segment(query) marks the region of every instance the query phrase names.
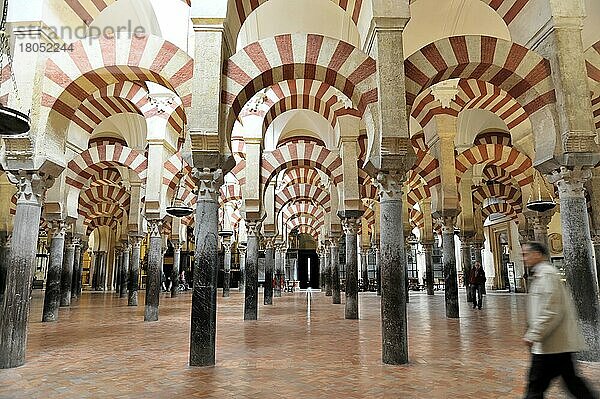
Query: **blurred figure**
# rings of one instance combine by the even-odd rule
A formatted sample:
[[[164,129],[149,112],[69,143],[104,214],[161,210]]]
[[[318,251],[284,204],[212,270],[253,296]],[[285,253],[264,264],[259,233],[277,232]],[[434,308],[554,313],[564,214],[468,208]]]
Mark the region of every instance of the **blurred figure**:
[[[469,283],[472,290],[473,302],[473,309],[477,308],[482,310],[483,291],[484,293],[486,278],[485,273],[482,267],[480,262],[475,262],[474,267],[470,270]]]

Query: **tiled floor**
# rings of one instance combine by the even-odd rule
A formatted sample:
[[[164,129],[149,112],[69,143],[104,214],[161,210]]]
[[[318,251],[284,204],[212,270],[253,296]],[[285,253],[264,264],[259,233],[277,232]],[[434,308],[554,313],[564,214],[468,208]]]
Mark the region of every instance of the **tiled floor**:
[[[22,368],[0,371],[0,398],[169,398],[173,397],[228,398],[518,398],[522,396],[529,355],[519,341],[524,329],[525,297],[521,295],[491,294],[486,297],[483,311],[468,309],[462,297],[461,320],[447,320],[444,315],[443,293],[434,297],[413,293],[409,304],[410,364],[402,367],[385,366],[380,363],[380,325],[379,298],[372,293],[360,294],[360,321],[343,320],[343,305],[334,305],[320,292],[312,292],[309,313],[307,293],[286,294],[270,307],[261,306],[257,322],[242,322],[242,295],[234,291],[230,298],[219,298],[217,367],[197,369],[187,367],[191,294],[185,294],[176,299],[161,297],[160,322],[143,323],[143,292],[139,308],[132,308],[112,294],[86,294],[71,309],[60,309],[60,322],[53,324],[41,324],[42,295],[37,290],[32,307],[27,362]],[[600,364],[581,364],[581,372],[600,389]],[[565,398],[560,385],[556,382],[548,398]]]

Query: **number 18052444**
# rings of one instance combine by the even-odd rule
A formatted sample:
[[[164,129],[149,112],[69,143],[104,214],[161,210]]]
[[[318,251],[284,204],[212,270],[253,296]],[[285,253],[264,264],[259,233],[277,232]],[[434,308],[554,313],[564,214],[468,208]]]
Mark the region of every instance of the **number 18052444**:
[[[21,52],[32,53],[46,52],[47,53],[70,52],[74,51],[74,47],[73,44],[63,44],[55,43],[51,44],[45,43],[21,43],[18,45]]]

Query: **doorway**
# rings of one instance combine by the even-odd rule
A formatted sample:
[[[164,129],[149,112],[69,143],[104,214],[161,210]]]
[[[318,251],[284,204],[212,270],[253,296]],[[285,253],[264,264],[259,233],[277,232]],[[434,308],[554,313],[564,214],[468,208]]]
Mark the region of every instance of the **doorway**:
[[[320,271],[319,258],[315,250],[298,250],[298,277],[300,289],[314,288],[315,289],[319,288]]]

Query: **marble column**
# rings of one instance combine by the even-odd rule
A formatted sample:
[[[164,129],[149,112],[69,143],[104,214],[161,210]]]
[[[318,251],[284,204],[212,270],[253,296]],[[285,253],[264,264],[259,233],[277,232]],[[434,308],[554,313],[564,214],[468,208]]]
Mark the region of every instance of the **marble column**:
[[[246,259],[246,243],[238,243],[239,259],[239,269],[240,269],[239,273],[238,292],[244,292],[245,288],[245,283],[246,275],[245,271]]]
[[[0,369],[16,367],[23,365],[25,361],[27,327],[30,304],[32,277],[35,267],[41,211],[44,196],[46,191],[54,182],[53,178],[40,173],[22,171],[15,175],[7,173],[9,180],[17,185],[17,195],[16,211],[13,221],[13,230],[11,242],[11,248],[18,248],[18,251],[9,251],[6,279],[5,294],[0,313]]]
[[[332,281],[331,285],[332,289],[332,304],[341,304],[340,278],[339,275],[339,241],[338,237],[334,237],[331,241],[330,245],[331,261],[331,275]]]
[[[369,283],[368,272],[368,249],[362,248],[360,253],[361,259],[361,277],[363,284],[363,291],[367,292],[368,290]]]
[[[66,307],[70,306],[71,302],[71,297],[73,274],[74,265],[75,257],[75,248],[77,245],[76,241],[71,237],[68,241],[66,245],[66,249],[64,256],[61,275],[60,302],[60,307]]]
[[[83,269],[84,255],[88,248],[87,242],[81,242],[79,253],[78,273],[77,288],[77,295],[79,299],[80,297],[81,299],[83,282],[82,283]]]
[[[527,219],[532,227],[533,231],[534,240],[548,246],[548,232],[549,224],[555,211],[554,209],[549,211],[543,212],[528,211]]]
[[[162,242],[161,231],[162,221],[155,219],[148,220],[149,239],[148,252],[147,256],[148,260],[147,265],[146,288],[144,321],[150,322],[158,320],[160,292],[161,292],[161,278],[162,272],[161,268],[162,260]]]
[[[224,269],[223,288],[223,292],[222,297],[230,297],[231,268],[231,248],[232,244],[227,237],[222,243],[224,250]]]
[[[79,237],[74,237],[73,240],[74,247],[73,270],[71,286],[71,299],[78,299],[80,295],[79,288],[79,282],[81,279],[80,269],[81,259],[81,241]]]
[[[274,263],[275,262],[274,255],[274,245],[273,238],[265,238],[265,272],[264,295],[264,305],[273,305],[273,285]]]
[[[170,289],[170,294],[171,298],[177,297],[178,293],[179,278],[181,259],[181,254],[182,242],[177,239],[172,241],[173,251],[173,266],[171,276],[171,281],[172,281]]]
[[[346,270],[345,311],[345,319],[359,319],[358,302],[358,263],[357,234],[360,227],[360,214],[353,216],[344,216],[342,223],[345,235],[346,249]],[[345,213],[349,213],[347,210]]]
[[[116,247],[114,254],[114,287],[116,295],[120,296],[121,275],[122,271],[121,272],[122,262],[122,251],[121,247]]]
[[[140,264],[140,255],[141,245],[143,237],[136,235],[130,235],[129,237],[131,244],[132,249],[131,252],[131,257],[129,278],[128,301],[128,306],[138,306],[138,292],[139,286]]]
[[[275,269],[276,283],[274,289],[274,297],[281,297],[282,293],[281,278],[284,272],[282,246],[280,245],[276,245],[275,252]]]
[[[247,246],[245,264],[245,295],[244,316],[244,320],[257,320],[258,310],[258,254],[259,246],[258,242],[259,224],[257,221],[251,220],[246,221],[247,233]]]
[[[50,221],[50,229],[51,239],[47,275],[42,318],[42,322],[53,322],[58,320],[59,312],[61,284],[61,276],[64,253],[66,225],[63,221]]]
[[[380,232],[382,294],[381,302],[382,338],[382,361],[386,364],[408,364],[408,344],[406,300],[407,295],[406,276],[407,265],[406,260],[404,233],[401,227],[403,223],[403,213],[402,192],[403,174],[395,173],[380,173],[377,177],[380,199]]]
[[[98,269],[97,265],[98,261],[98,252],[92,250],[91,252],[90,250],[90,263],[89,276],[89,280],[90,290],[95,291],[97,287],[97,275]]]
[[[376,269],[377,289],[377,296],[381,296],[381,277],[380,250],[379,243],[375,248],[375,253]]]
[[[455,246],[455,240],[454,229],[456,218],[455,216],[444,215],[443,218],[442,235],[443,247],[443,264],[445,284],[445,293],[446,315],[447,318],[459,318],[459,313],[458,290],[458,285],[456,265]]]
[[[0,231],[0,307],[3,302],[4,294],[6,287],[6,278],[8,266],[8,254],[10,246],[10,238],[9,234],[5,231]]]
[[[556,172],[553,176],[553,181],[558,188],[560,201],[560,211],[563,239],[563,250],[566,278],[572,292],[579,318],[579,323],[582,328],[587,346],[586,350],[578,354],[579,360],[594,361],[600,361],[600,308],[598,296],[599,288],[596,281],[595,270],[596,266],[593,260],[592,246],[587,207],[584,189],[584,182],[591,177],[591,170],[570,171],[563,168],[560,172]]]
[[[597,232],[592,238],[593,242],[596,267],[596,273],[597,281],[599,285],[599,290],[600,288],[600,234]]]
[[[121,266],[121,276],[119,298],[126,298],[128,295],[129,279],[130,271],[129,273],[130,265],[130,255],[131,247],[128,241],[124,241],[122,248],[123,248]]]
[[[212,173],[206,170],[201,172],[197,171],[194,176],[198,178],[198,189],[195,222],[195,248],[191,320],[190,351],[189,366],[214,366],[216,350],[217,296],[217,282],[219,266],[218,255],[218,233],[219,223],[218,212],[219,206],[218,202],[219,190],[223,180],[221,169]]]
[[[106,288],[107,262],[107,252],[103,251],[100,251],[98,256],[99,260],[99,266],[98,271],[99,269],[98,278],[98,283],[97,281],[98,290],[104,291],[107,287]]]
[[[425,258],[425,263],[426,269],[425,274],[427,295],[434,295],[434,281],[433,258],[433,248],[434,242],[422,242]]]
[[[332,284],[331,267],[331,259],[330,242],[326,240],[324,250],[325,257],[324,258],[325,262],[324,266],[325,272],[324,271],[325,285],[325,296],[332,296],[332,289],[331,282]]]
[[[470,272],[472,268],[471,243],[471,238],[463,236],[461,242],[461,259],[463,271],[463,282],[466,289],[467,295],[467,302],[469,303],[473,302],[472,292],[470,288],[469,281]]]

